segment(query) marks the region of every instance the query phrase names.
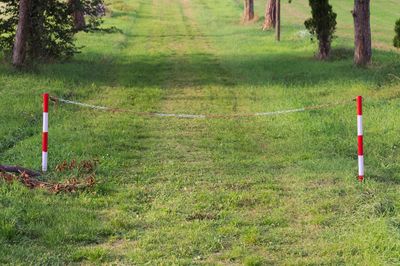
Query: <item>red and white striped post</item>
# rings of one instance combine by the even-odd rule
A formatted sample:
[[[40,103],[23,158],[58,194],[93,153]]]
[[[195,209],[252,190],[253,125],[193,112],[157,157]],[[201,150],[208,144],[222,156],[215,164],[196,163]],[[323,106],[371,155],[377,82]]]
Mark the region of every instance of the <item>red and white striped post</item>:
[[[48,153],[47,155],[48,149],[48,111],[49,99],[49,95],[50,94],[47,93],[43,94],[43,124],[42,143],[42,171],[45,172],[47,171],[48,157]]]
[[[358,178],[361,183],[362,182],[364,178],[364,164],[363,143],[363,133],[362,112],[362,96],[357,96],[356,100],[357,104],[357,122],[358,142],[358,171],[359,169]]]

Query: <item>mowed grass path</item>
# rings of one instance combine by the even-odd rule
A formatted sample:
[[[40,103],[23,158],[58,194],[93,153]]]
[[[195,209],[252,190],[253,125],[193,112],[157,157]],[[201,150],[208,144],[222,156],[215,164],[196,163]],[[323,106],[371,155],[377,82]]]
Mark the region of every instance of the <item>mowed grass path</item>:
[[[132,111],[203,114],[234,114],[264,112],[346,101],[340,105],[324,109],[271,117],[216,119],[187,119],[147,117],[118,112],[111,113],[58,104],[50,109],[50,169],[64,160],[98,160],[97,185],[92,191],[66,195],[53,195],[41,190],[31,191],[18,184],[0,183],[0,264],[79,264],[184,265],[203,264],[208,265],[325,264],[398,265],[400,261],[400,196],[399,84],[393,76],[400,74],[399,53],[387,49],[374,51],[374,64],[367,69],[353,68],[351,53],[351,28],[339,28],[333,59],[327,63],[313,60],[315,45],[300,35],[302,15],[307,17],[306,1],[297,1],[291,6],[284,4],[285,17],[282,43],[275,43],[273,33],[260,31],[259,23],[242,25],[238,22],[242,11],[241,1],[181,0],[112,0],[109,5],[113,12],[106,18],[106,25],[119,27],[123,33],[78,35],[78,43],[87,47],[70,62],[35,67],[31,72],[21,74],[4,65],[0,67],[0,163],[17,164],[36,169],[40,168],[41,92],[48,91],[54,95],[93,104],[124,108]],[[355,178],[357,172],[355,106],[351,99],[360,94],[365,96],[365,132],[366,182],[360,185]],[[386,29],[396,19],[393,15],[394,0],[377,7],[374,30]],[[334,6],[347,22],[347,1],[335,1]],[[59,174],[51,170],[46,179],[63,180],[74,173]],[[391,32],[386,30],[379,42],[390,46]],[[264,3],[258,1],[256,5],[261,16]]]

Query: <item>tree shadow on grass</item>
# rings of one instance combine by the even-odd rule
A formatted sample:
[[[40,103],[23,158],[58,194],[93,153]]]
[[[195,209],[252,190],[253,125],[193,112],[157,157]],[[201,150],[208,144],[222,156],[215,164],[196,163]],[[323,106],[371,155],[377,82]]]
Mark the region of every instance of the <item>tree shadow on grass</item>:
[[[43,78],[60,80],[67,85],[74,86],[78,85],[85,86],[93,84],[98,86],[141,87],[158,87],[166,89],[190,86],[220,86],[224,87],[247,86],[283,86],[287,88],[325,85],[332,82],[341,84],[354,83],[354,81],[367,83],[373,86],[381,86],[391,81],[389,74],[400,73],[400,55],[395,53],[379,51],[375,51],[374,64],[367,68],[358,68],[354,66],[347,50],[335,50],[331,61],[320,62],[310,56],[298,53],[292,54],[275,54],[235,55],[223,57],[216,57],[212,54],[202,53],[183,55],[172,54],[156,55],[140,55],[130,58],[116,56],[106,57],[100,54],[86,54],[66,63],[42,66],[36,75]]]

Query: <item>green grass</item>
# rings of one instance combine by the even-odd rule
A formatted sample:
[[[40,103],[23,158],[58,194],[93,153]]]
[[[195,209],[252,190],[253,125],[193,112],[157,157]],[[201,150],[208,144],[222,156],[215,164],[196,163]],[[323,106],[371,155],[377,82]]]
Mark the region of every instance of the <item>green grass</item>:
[[[304,19],[310,15],[306,0],[297,0],[292,4],[283,3],[283,23],[282,42],[276,43],[272,32],[260,32],[264,1],[256,1],[260,21],[250,25],[240,25],[241,1],[181,0],[112,0],[109,5],[113,12],[105,19],[106,26],[119,27],[123,33],[105,34],[79,34],[77,42],[86,48],[70,62],[36,66],[31,72],[18,73],[7,65],[0,65],[0,164],[20,164],[33,169],[40,169],[41,115],[41,93],[48,91],[54,95],[87,103],[129,109],[133,111],[205,114],[229,114],[263,112],[345,101],[349,103],[324,109],[271,117],[192,120],[138,116],[128,113],[109,113],[60,104],[50,107],[50,169],[64,160],[99,160],[96,188],[87,192],[53,195],[41,190],[30,190],[19,184],[0,183],[0,264],[95,264],[264,265],[268,264],[315,265],[325,264],[396,265],[400,264],[400,118],[398,114],[400,99],[392,96],[398,94],[400,83],[389,74],[400,75],[400,53],[390,48],[397,6],[395,1],[372,1],[372,24],[375,51],[372,66],[362,70],[352,65],[351,1],[332,1],[339,20],[332,61],[319,62],[312,58],[317,45],[300,36]],[[365,128],[366,183],[360,185],[356,179],[357,170],[355,105],[351,100],[359,94],[365,96],[364,122]],[[52,170],[45,178],[53,181],[66,179],[74,173],[58,174]]]

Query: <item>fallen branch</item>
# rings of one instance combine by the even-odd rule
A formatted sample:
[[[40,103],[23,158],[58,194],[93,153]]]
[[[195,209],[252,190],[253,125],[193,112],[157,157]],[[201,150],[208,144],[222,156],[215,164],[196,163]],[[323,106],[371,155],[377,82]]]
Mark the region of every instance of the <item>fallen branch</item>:
[[[20,174],[25,173],[30,176],[33,177],[37,177],[42,175],[38,172],[28,169],[18,166],[14,166],[0,165],[0,171],[5,172],[17,173]]]

